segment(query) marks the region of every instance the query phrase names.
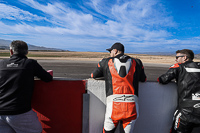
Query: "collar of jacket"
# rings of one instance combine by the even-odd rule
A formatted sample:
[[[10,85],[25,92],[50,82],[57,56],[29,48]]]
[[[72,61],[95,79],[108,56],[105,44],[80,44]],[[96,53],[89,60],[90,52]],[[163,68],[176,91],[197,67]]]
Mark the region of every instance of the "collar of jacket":
[[[9,57],[13,59],[16,58],[27,58],[27,56],[20,54],[13,54],[13,55]]]
[[[124,55],[125,54],[119,54],[114,57],[118,58]]]
[[[185,63],[181,63],[183,64],[192,63],[194,61],[186,61]]]

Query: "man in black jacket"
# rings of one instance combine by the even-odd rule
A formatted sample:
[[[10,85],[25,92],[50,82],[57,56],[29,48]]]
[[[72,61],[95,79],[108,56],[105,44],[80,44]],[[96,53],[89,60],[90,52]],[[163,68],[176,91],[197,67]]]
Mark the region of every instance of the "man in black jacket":
[[[124,46],[120,43],[114,43],[111,48],[107,49],[110,53],[111,58],[105,58],[100,61],[97,67],[93,72],[91,75],[92,78],[105,77],[106,91],[107,102],[106,107],[106,113],[105,117],[103,133],[114,133],[117,125],[118,125],[119,121],[121,121],[123,126],[124,131],[123,132],[127,133],[131,133],[133,130],[134,125],[139,115],[138,108],[139,110],[138,103],[138,91],[139,81],[144,82],[146,81],[146,76],[144,72],[144,68],[142,63],[139,59],[131,58],[131,57],[124,54]]]
[[[166,84],[170,82],[171,80],[175,79],[177,83],[178,87],[178,104],[176,112],[175,112],[173,125],[171,131],[171,133],[191,133],[194,127],[199,126],[200,126],[200,62],[193,62],[194,55],[193,51],[192,51],[188,49],[182,49],[184,50],[180,50],[176,51],[176,59],[177,63],[170,67],[169,70],[158,78],[159,83]]]
[[[36,113],[32,111],[31,105],[31,101],[34,87],[34,76],[36,76],[42,80],[48,82],[52,80],[52,76],[47,72],[38,64],[36,60],[26,58],[27,53],[28,55],[28,46],[25,42],[21,41],[13,41],[10,46],[10,52],[11,56],[9,59],[5,59],[0,61],[0,133],[42,133],[42,128]]]

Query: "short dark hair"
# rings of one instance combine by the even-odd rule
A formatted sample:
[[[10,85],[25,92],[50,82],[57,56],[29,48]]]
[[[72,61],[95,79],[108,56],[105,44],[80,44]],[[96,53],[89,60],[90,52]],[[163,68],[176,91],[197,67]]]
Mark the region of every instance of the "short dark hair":
[[[177,53],[186,54],[186,55],[189,60],[193,60],[194,58],[194,52],[192,50],[188,49],[183,49],[181,50],[177,50],[176,53],[177,55]]]
[[[19,40],[14,40],[16,41],[12,41],[10,45],[10,49],[12,49],[14,54],[16,54],[27,55],[28,53],[28,46],[26,42]]]

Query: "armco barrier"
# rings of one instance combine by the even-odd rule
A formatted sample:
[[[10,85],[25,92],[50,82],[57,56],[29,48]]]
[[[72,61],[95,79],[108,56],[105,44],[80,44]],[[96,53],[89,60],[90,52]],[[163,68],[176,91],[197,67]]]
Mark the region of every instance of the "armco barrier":
[[[106,97],[105,96],[105,82],[102,80],[97,80],[89,79],[88,81],[82,80],[74,80],[54,79],[54,81],[48,83],[38,80],[35,81],[35,88],[33,98],[32,106],[37,113],[40,121],[43,127],[43,133],[101,133],[103,128],[103,121],[104,121]],[[140,83],[139,94],[140,117],[137,121],[134,129],[134,133],[169,133],[170,128],[172,123],[173,114],[175,110],[177,97],[176,86],[173,82],[167,85],[161,85],[155,82],[147,82],[145,83]],[[195,133],[200,133],[200,128],[199,128],[192,132]],[[86,83],[87,81],[87,94],[85,89]],[[118,129],[122,127],[119,126],[116,133],[119,133]]]
[[[43,128],[43,132],[41,133],[82,133],[82,121],[83,115],[82,117],[83,103],[83,94],[85,93],[85,89],[86,81],[84,80],[74,81],[76,80],[55,80],[51,82],[47,83],[44,82],[36,79],[35,84],[35,88],[33,97],[32,106],[37,113],[40,121],[41,121]]]
[[[177,97],[177,90],[176,92],[177,87],[174,82],[166,85],[163,85],[159,84],[156,82],[148,82],[144,83],[140,83],[139,86],[139,105],[140,107],[139,112],[140,116],[136,122],[134,130],[134,133],[169,133],[172,124],[173,116],[174,110],[175,112]],[[105,93],[105,82],[102,80],[96,80],[90,79],[88,80],[87,91],[89,95],[90,93],[89,114],[89,133],[102,133],[105,111],[105,104],[106,100]],[[194,130],[193,133],[200,133],[200,128]],[[116,133],[120,133],[117,129]],[[117,128],[119,129],[120,127]]]

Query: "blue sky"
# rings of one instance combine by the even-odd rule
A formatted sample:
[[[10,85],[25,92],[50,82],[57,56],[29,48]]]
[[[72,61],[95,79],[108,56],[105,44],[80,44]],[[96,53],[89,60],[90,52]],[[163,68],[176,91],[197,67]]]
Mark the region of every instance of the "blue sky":
[[[135,52],[173,52],[179,49],[187,48],[200,52],[200,0],[0,0],[0,39],[13,40],[23,40],[30,44],[40,46],[50,47],[76,51],[94,51],[101,52],[108,48],[115,42],[120,42],[124,44],[126,52],[132,53]]]

